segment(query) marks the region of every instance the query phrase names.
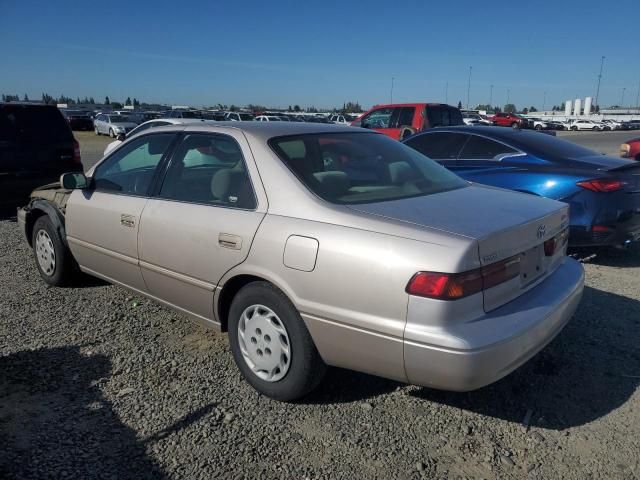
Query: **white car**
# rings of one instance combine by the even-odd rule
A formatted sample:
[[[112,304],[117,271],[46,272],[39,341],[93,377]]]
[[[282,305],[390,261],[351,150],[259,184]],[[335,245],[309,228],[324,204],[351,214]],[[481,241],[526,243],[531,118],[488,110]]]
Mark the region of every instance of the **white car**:
[[[254,115],[250,113],[244,112],[227,112],[225,116],[225,120],[230,121],[253,121],[254,119]]]
[[[546,122],[539,118],[529,118],[530,124],[535,130],[541,130],[546,129],[548,128],[548,124]]]
[[[606,130],[618,130],[622,129],[622,125],[620,122],[613,120],[609,119],[605,119],[600,122],[604,125]]]
[[[126,134],[138,126],[135,122],[130,121],[127,117],[115,114],[99,114],[94,120],[94,130],[96,135],[107,134],[113,138],[120,134]]]
[[[257,121],[268,122],[282,121],[284,120],[280,117],[268,115],[259,115],[253,120]]]
[[[345,115],[337,114],[335,114],[330,116],[329,121],[331,123],[349,126],[352,120],[351,120],[349,116]]]
[[[492,125],[492,122],[484,118],[480,114],[474,113],[463,113],[463,122],[467,125]]]
[[[199,124],[205,123],[206,124],[215,122],[211,120],[192,119],[172,118],[164,118],[160,119],[156,119],[145,122],[135,128],[128,133],[119,133],[114,141],[108,144],[104,151],[103,156],[105,156],[119,146],[125,139],[133,136],[145,130],[152,128],[169,125],[190,124],[198,123]]]
[[[595,122],[591,120],[574,120],[571,124],[570,129],[574,131],[583,130],[601,131],[604,130],[604,125],[598,122]]]

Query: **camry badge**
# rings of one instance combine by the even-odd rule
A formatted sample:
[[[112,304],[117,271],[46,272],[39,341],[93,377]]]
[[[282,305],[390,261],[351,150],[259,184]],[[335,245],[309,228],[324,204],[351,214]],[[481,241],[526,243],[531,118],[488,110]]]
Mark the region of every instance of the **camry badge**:
[[[538,226],[537,233],[537,238],[540,239],[544,238],[546,233],[546,226],[543,224],[542,224]]]

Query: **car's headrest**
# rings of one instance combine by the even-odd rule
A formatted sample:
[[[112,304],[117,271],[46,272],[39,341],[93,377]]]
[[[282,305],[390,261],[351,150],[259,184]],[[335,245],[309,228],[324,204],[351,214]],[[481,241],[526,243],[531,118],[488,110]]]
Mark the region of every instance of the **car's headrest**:
[[[314,178],[320,183],[322,191],[327,195],[334,198],[342,196],[349,190],[350,184],[347,174],[345,172],[337,171],[329,171],[325,172],[313,173]]]
[[[402,161],[393,162],[388,165],[390,180],[392,184],[397,185],[401,185],[412,179],[413,175],[412,169],[410,165],[406,162]]]
[[[246,174],[243,170],[235,169],[222,169],[215,173],[211,181],[211,192],[215,199],[234,205],[237,205],[239,201],[239,195],[245,190],[244,187],[247,180]]]

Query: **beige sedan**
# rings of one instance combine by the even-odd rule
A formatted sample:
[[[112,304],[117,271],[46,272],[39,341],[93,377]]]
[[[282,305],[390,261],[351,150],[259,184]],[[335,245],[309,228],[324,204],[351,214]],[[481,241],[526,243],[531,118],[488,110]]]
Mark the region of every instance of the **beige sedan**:
[[[468,183],[410,148],[375,132],[333,125],[275,122],[233,122],[210,125],[177,125],[147,130],[128,139],[85,174],[65,174],[60,183],[34,191],[30,204],[17,214],[44,281],[57,286],[68,280],[74,268],[145,295],[208,326],[229,332],[231,351],[242,375],[256,390],[279,400],[292,400],[307,394],[319,383],[328,364],[407,382],[448,390],[471,390],[498,380],[531,358],[561,331],[580,301],[584,279],[582,265],[565,256],[569,207],[556,201]]]

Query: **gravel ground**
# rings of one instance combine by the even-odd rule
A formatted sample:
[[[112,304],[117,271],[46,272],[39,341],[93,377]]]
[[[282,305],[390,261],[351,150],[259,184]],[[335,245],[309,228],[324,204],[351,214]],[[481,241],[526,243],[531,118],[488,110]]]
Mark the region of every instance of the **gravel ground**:
[[[404,385],[349,371],[331,369],[318,391],[297,404],[282,404],[260,396],[243,382],[231,359],[226,335],[211,332],[152,302],[85,276],[75,288],[49,288],[39,277],[31,255],[13,219],[3,219],[0,224],[0,478],[144,479],[149,478],[328,478],[514,478],[621,479],[640,478],[640,391],[640,352],[640,252],[629,252],[601,255],[586,265],[588,284],[582,304],[567,328],[535,359],[500,382],[476,392],[457,394]]]

